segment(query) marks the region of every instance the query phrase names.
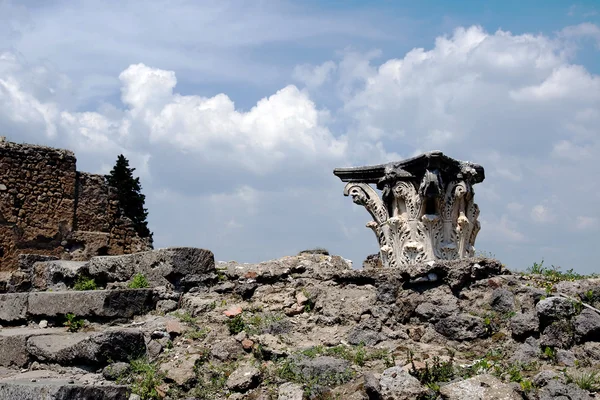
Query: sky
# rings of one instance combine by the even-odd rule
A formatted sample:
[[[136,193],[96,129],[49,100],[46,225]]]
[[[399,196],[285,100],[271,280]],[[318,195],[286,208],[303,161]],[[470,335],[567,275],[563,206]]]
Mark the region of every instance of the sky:
[[[191,246],[211,249],[219,261],[257,262],[295,254],[306,248],[323,247],[360,265],[367,255],[378,252],[377,240],[365,224],[371,219],[366,210],[342,195],[344,184],[332,174],[333,168],[376,164],[403,159],[436,149],[452,157],[482,164],[487,179],[474,187],[482,226],[475,245],[479,253],[497,256],[509,269],[522,270],[543,259],[545,264],[585,273],[600,272],[594,248],[600,240],[600,167],[596,159],[600,157],[600,3],[593,1],[321,1],[200,1],[0,0],[0,134],[12,141],[72,149],[77,155],[79,170],[107,174],[119,154],[125,154],[141,180],[156,247]]]

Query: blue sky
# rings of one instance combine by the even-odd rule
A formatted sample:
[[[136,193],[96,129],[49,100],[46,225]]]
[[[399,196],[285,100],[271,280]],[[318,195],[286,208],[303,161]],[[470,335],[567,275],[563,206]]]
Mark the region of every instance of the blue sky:
[[[475,247],[495,255],[511,268],[524,268],[544,257],[547,263],[590,273],[599,270],[591,248],[600,238],[600,192],[594,184],[600,171],[596,161],[600,153],[600,5],[597,1],[513,1],[491,2],[472,1],[374,2],[344,1],[143,1],[0,1],[0,131],[11,140],[70,148],[76,152],[80,170],[107,173],[119,153],[125,153],[141,176],[157,247],[184,245],[210,248],[219,260],[259,261],[293,254],[304,248],[322,246],[359,264],[377,249],[375,238],[365,226],[369,215],[342,195],[343,184],[331,174],[334,167],[380,163],[438,149],[455,158],[472,160],[486,167],[486,180],[475,187],[482,228]]]

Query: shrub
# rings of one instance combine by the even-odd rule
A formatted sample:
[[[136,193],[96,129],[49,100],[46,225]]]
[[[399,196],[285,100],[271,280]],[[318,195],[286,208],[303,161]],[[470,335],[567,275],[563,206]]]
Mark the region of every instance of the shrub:
[[[147,288],[149,287],[149,283],[146,277],[141,273],[137,273],[128,285],[128,288],[135,289],[143,288]]]
[[[73,313],[69,313],[65,315],[66,321],[62,325],[66,326],[69,332],[76,332],[78,331],[85,326],[85,322],[83,319],[79,318],[74,314]]]
[[[94,278],[85,275],[81,275],[79,276],[78,276],[76,281],[73,287],[74,290],[82,291],[87,290],[97,290],[98,288]]]
[[[245,324],[241,314],[239,314],[231,318],[226,321],[230,334],[234,335],[239,333],[244,330],[245,326]]]

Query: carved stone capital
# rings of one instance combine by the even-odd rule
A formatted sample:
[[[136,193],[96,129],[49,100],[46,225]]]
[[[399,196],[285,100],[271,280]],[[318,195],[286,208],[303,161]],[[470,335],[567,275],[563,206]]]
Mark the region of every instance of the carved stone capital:
[[[459,259],[473,256],[475,238],[480,229],[478,206],[474,202],[473,185],[484,180],[484,168],[474,163],[455,160],[444,155],[440,152],[431,152],[407,160],[372,166],[334,169],[334,174],[347,183],[343,194],[352,197],[354,203],[364,206],[374,219],[366,225],[375,232],[378,241],[383,265],[387,267],[395,267],[439,259]],[[375,184],[382,192],[381,198],[371,184]]]

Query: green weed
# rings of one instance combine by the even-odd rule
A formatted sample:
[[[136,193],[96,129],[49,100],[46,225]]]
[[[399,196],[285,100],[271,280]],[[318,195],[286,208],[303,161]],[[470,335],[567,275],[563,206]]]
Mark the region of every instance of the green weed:
[[[147,288],[149,287],[149,283],[146,277],[141,273],[137,273],[128,285],[128,288],[134,289]]]

